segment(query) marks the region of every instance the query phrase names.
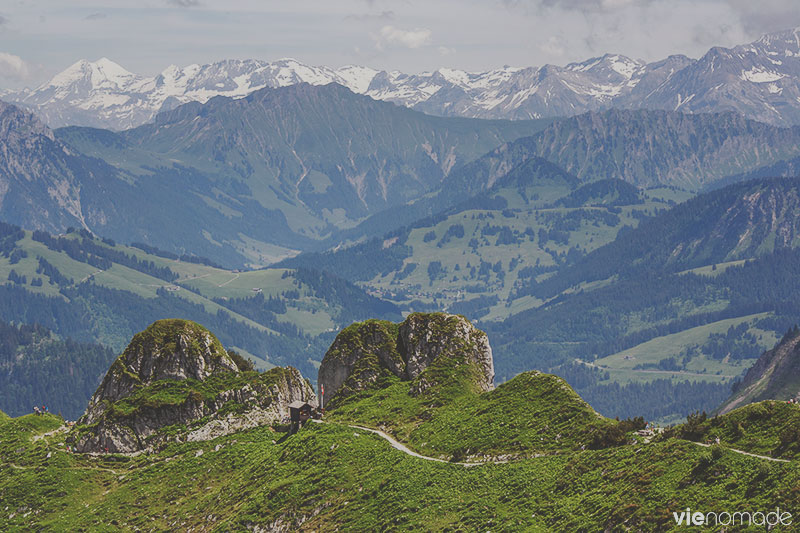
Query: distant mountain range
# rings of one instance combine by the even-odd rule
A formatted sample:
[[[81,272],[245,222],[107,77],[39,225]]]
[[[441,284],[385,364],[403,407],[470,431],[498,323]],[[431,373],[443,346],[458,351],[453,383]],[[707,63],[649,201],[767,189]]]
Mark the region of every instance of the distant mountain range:
[[[157,122],[120,133],[85,127],[62,128],[54,133],[33,114],[8,104],[0,104],[0,218],[29,228],[61,233],[69,226],[82,227],[124,242],[140,241],[182,253],[191,252],[228,265],[262,265],[303,250],[370,215],[436,190],[447,173],[501,144],[542,130],[547,121],[485,121],[434,117],[358,95],[339,85],[316,86],[301,84],[275,89],[262,89],[240,99],[219,97],[202,104],[194,102],[160,115]]]
[[[613,107],[678,111],[693,113],[734,111],[752,119],[778,125],[800,125],[800,28],[766,35],[755,42],[730,48],[714,47],[698,60],[676,55],[651,63],[611,54],[567,65],[520,68],[506,66],[483,73],[444,68],[419,74],[379,71],[368,67],[348,66],[336,69],[310,66],[289,58],[271,62],[260,60],[227,60],[205,65],[170,66],[154,78],[131,73],[107,58],[79,61],[37,88],[0,94],[3,99],[36,111],[49,126],[81,125],[122,130],[152,121],[156,114],[190,101],[204,102],[217,95],[240,98],[256,90],[305,83],[320,85],[338,83],[357,93],[408,107],[433,115],[484,118],[527,119],[574,115]]]

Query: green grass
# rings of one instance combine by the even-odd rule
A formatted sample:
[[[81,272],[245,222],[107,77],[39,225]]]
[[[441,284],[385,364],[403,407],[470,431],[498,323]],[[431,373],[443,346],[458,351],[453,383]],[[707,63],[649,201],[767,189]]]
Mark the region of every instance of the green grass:
[[[717,382],[735,378],[751,366],[760,353],[753,353],[753,358],[727,361],[711,359],[705,356],[693,357],[682,372],[665,371],[656,369],[634,370],[637,365],[655,365],[664,359],[671,357],[677,357],[690,346],[701,345],[713,334],[724,334],[730,327],[745,323],[750,323],[769,316],[769,312],[745,316],[723,320],[688,329],[677,333],[661,336],[615,354],[598,359],[593,364],[609,371],[614,381],[624,384],[633,381],[644,381],[660,378],[670,378],[682,381],[686,379]],[[751,332],[756,333],[763,350],[772,348],[776,341],[773,333],[750,328]]]
[[[266,426],[206,442],[175,444],[158,454],[128,457],[114,455],[95,457],[67,454],[61,434],[31,442],[31,437],[58,427],[57,417],[29,417],[0,422],[4,437],[0,443],[0,527],[4,530],[177,530],[242,531],[255,526],[281,525],[295,531],[444,531],[588,531],[611,530],[658,531],[677,530],[670,512],[685,509],[731,510],[739,508],[798,508],[800,472],[795,464],[770,463],[723,450],[717,454],[674,438],[662,443],[569,453],[470,468],[415,459],[393,449],[382,438],[337,424],[311,425],[284,441]]]
[[[717,437],[722,445],[761,455],[794,460],[800,459],[800,406],[780,401],[767,400],[738,408],[724,415],[708,418],[700,423],[690,421],[677,427],[670,434],[700,442],[714,442]]]
[[[71,258],[64,252],[58,252],[48,249],[43,243],[33,240],[30,232],[26,232],[25,237],[16,244],[29,255],[12,266],[7,257],[0,257],[0,283],[4,283],[12,270],[28,279],[24,288],[30,292],[61,298],[59,285],[49,283],[49,277],[37,273],[39,256],[56,267],[62,275],[72,279],[75,285],[90,279],[97,285],[130,293],[140,297],[151,299],[157,298],[157,291],[177,284],[180,288],[170,294],[202,306],[206,312],[214,314],[224,310],[236,320],[266,333],[277,333],[271,329],[225,307],[225,300],[233,298],[248,298],[256,295],[255,289],[260,289],[264,296],[283,297],[286,292],[297,290],[292,277],[286,276],[287,269],[266,269],[243,272],[230,271],[200,264],[164,258],[149,254],[137,248],[123,245],[112,246],[95,239],[95,244],[122,252],[160,267],[166,267],[179,276],[178,280],[172,283],[116,263],[105,271],[88,264]],[[299,290],[299,299],[286,299],[287,313],[279,316],[279,320],[296,326],[304,333],[314,336],[336,327],[334,316],[340,310],[332,308],[328,302],[314,296],[306,286]],[[30,284],[37,276],[43,279],[43,286],[35,287]],[[77,234],[69,234],[67,238],[78,239]]]
[[[412,248],[412,254],[397,271],[377,276],[362,284],[399,303],[406,303],[416,300],[447,310],[452,304],[481,296],[497,296],[500,301],[489,309],[486,320],[501,320],[513,313],[539,305],[541,302],[530,297],[515,298],[513,290],[530,282],[518,276],[521,268],[537,265],[555,267],[554,255],[563,254],[575,246],[585,254],[613,240],[622,226],[637,226],[638,220],[633,214],[650,212],[663,205],[657,202],[622,207],[619,215],[619,224],[611,226],[584,220],[574,229],[569,230],[566,245],[552,240],[543,243],[538,240],[538,229],[552,230],[562,228],[546,218],[580,212],[608,213],[605,208],[545,208],[542,201],[525,204],[514,189],[504,190],[511,197],[517,197],[519,202],[510,202],[507,210],[490,210],[474,209],[461,211],[431,225],[413,229],[404,244]],[[498,243],[498,235],[481,235],[485,226],[507,226],[520,237],[521,242],[510,244]],[[470,275],[471,267],[478,267],[482,261],[494,264],[500,262],[504,273],[502,278],[494,271],[485,280]],[[431,283],[428,273],[428,266],[435,261],[441,262],[445,274]],[[464,227],[464,237],[452,237],[448,242],[439,243],[450,227],[459,224]],[[559,188],[547,197],[551,201],[569,192]],[[408,276],[400,275],[404,268],[412,263],[417,266]],[[532,240],[523,233],[533,231],[537,236]],[[426,242],[424,237],[432,232],[435,238]],[[469,247],[471,239],[477,240],[477,246]]]
[[[740,266],[748,262],[746,260],[737,260],[733,261],[723,262],[711,265],[707,265],[683,271],[678,274],[683,274],[690,273],[712,277],[714,277],[724,272],[730,267],[735,266]]]
[[[597,414],[560,377],[528,371],[488,392],[477,395],[458,384],[433,397],[424,395],[414,396],[410,394],[411,383],[387,376],[377,389],[358,393],[334,409],[330,414],[333,420],[350,422],[385,429],[417,451],[446,459],[503,455],[528,456],[591,447],[593,438],[616,423]]]
[[[249,372],[238,374],[230,372],[218,375],[213,375],[202,381],[194,379],[178,380],[160,380],[153,383],[112,404],[106,412],[110,418],[131,418],[136,416],[140,411],[180,406],[187,402],[190,398],[197,401],[209,402],[214,400],[220,393],[248,386],[255,387],[275,382],[274,371],[265,373]]]

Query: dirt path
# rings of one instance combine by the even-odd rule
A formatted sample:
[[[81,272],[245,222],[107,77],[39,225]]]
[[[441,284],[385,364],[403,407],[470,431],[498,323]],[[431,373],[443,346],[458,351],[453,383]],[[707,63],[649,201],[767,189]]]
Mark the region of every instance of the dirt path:
[[[240,277],[240,273],[236,273],[234,277],[227,281],[219,285],[218,286],[218,287],[222,287],[234,281]]]
[[[758,458],[775,462],[791,462],[790,460],[760,455],[729,447],[723,445],[723,448],[740,454],[752,457]],[[693,441],[689,441],[699,446],[706,447],[711,447],[711,444],[707,444]]]
[[[491,460],[480,462],[453,462],[442,459],[422,455],[411,450],[388,434],[379,430],[356,425],[346,424],[341,424],[354,429],[370,432],[378,435],[387,441],[394,448],[408,455],[424,460],[458,465],[468,467],[478,466],[484,464],[499,464],[508,463],[508,460]],[[786,463],[791,462],[790,460],[760,455],[729,447],[723,446],[726,449],[744,455],[769,461]],[[710,444],[701,443],[693,441],[689,441],[699,446],[706,447],[710,447]],[[325,423],[325,422],[317,420],[312,420],[317,423]]]
[[[104,272],[104,270],[98,270],[88,275],[77,283],[80,284],[86,281],[96,275],[100,273]]]
[[[477,462],[455,462],[423,455],[411,450],[388,434],[380,430],[355,425],[339,423],[337,423],[351,428],[368,432],[378,435],[387,441],[394,448],[410,456],[429,461],[458,465],[468,467],[472,467],[487,464],[500,464],[507,463],[507,460],[492,460]],[[324,421],[318,420],[312,420],[316,423],[325,423]]]
[[[70,427],[63,425],[51,431],[44,433],[32,435],[31,440],[35,442],[43,438],[52,436],[59,433],[63,433],[68,431]]]

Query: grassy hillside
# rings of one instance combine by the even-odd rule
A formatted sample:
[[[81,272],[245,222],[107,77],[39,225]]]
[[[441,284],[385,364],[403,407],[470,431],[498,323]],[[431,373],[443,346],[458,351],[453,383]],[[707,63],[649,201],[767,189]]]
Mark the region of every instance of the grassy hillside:
[[[378,239],[328,253],[304,255],[285,261],[282,266],[313,265],[345,276],[369,291],[413,311],[442,309],[478,320],[489,331],[495,351],[498,377],[501,382],[532,368],[562,374],[607,415],[628,417],[645,404],[648,415],[664,422],[676,422],[695,409],[713,409],[728,394],[730,385],[795,321],[793,266],[797,236],[797,180],[766,180],[735,185],[674,205],[687,194],[672,187],[641,191],[619,180],[596,181],[575,189],[576,179],[554,166],[530,159],[495,181],[491,188],[456,207]],[[576,358],[599,372],[583,372],[570,365]],[[672,396],[667,406],[652,399]]]
[[[720,444],[753,453],[778,458],[794,460],[800,458],[800,407],[796,404],[790,404],[785,401],[767,400],[747,405],[720,416],[707,417],[705,413],[693,414],[687,422],[670,430],[667,434],[699,442],[714,443],[719,439]]]
[[[600,416],[589,406],[559,377],[527,371],[492,391],[480,394],[471,393],[467,386],[450,388],[445,396],[437,396],[434,402],[429,396],[411,396],[411,384],[388,376],[376,389],[356,394],[334,408],[330,414],[332,420],[381,428],[389,432],[418,452],[437,457],[462,460],[468,458],[480,460],[486,456],[529,456],[603,446],[618,423]],[[619,439],[624,440],[620,432]]]
[[[671,514],[686,508],[715,511],[793,509],[800,503],[794,487],[800,482],[800,472],[795,463],[777,463],[742,455],[721,447],[712,451],[673,437],[662,442],[583,451],[564,450],[561,454],[472,467],[426,461],[394,449],[378,436],[337,423],[311,424],[289,439],[266,426],[209,441],[177,444],[153,455],[83,456],[66,452],[60,418],[50,415],[0,420],[0,447],[0,496],[8,508],[0,513],[0,527],[6,530],[38,528],[64,530],[111,528],[126,531],[138,529],[224,531],[282,527],[298,531],[345,529],[397,531],[410,530],[590,531],[629,528],[639,531],[680,531]]]
[[[585,181],[607,178],[618,178],[640,186],[669,185],[695,190],[731,175],[749,171],[797,156],[798,128],[780,128],[749,120],[734,113],[718,113],[687,114],[666,111],[610,110],[599,113],[588,113],[553,123],[536,136],[519,140],[510,149],[523,150],[557,164]]]
[[[373,293],[413,310],[443,309],[481,320],[501,320],[510,315],[540,305],[542,300],[531,296],[527,290],[531,283],[577,261],[586,254],[614,240],[621,228],[638,226],[640,220],[668,207],[669,201],[621,182],[601,181],[578,188],[579,180],[551,164],[532,159],[508,172],[487,190],[436,216],[419,221],[408,227],[352,247],[321,254],[304,254],[280,263],[285,266],[308,265],[338,273]]]
[[[516,295],[537,302],[499,322],[484,322],[497,354],[497,371],[500,379],[508,379],[522,369],[534,367],[562,374],[606,414],[602,396],[616,394],[604,385],[644,384],[662,380],[677,384],[682,382],[729,383],[742,375],[763,351],[772,348],[784,331],[797,321],[797,244],[798,181],[794,179],[749,181],[704,194],[641,222],[634,230],[621,232],[615,240],[560,268],[549,277],[539,276],[517,290]],[[629,417],[631,409],[650,403],[647,387],[629,388],[630,407],[616,414]],[[713,409],[727,394],[710,386],[704,400],[689,410]],[[567,366],[577,359],[597,370],[584,373]],[[684,416],[689,413],[676,405],[676,415]]]

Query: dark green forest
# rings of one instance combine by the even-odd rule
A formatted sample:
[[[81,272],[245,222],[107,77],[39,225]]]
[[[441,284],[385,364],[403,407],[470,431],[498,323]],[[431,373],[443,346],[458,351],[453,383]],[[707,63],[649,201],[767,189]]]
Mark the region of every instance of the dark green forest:
[[[12,416],[19,416],[33,412],[33,406],[46,406],[51,413],[60,413],[67,419],[75,420],[83,413],[89,398],[93,394],[115,357],[115,353],[110,349],[96,344],[57,339],[51,332],[39,325],[24,325],[16,326],[0,321],[0,410]]]

